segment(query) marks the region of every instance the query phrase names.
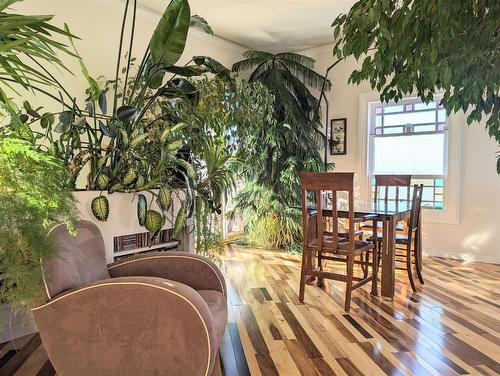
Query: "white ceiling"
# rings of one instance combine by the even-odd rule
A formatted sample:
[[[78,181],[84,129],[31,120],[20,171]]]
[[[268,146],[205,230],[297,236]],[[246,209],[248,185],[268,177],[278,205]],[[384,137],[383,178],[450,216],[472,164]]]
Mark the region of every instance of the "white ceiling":
[[[204,17],[212,27],[215,35],[250,48],[272,52],[295,51],[326,44],[332,41],[332,37],[330,25],[338,14],[347,12],[356,0],[190,0],[191,12]],[[139,0],[142,6],[153,11],[162,13],[168,4],[169,0]]]

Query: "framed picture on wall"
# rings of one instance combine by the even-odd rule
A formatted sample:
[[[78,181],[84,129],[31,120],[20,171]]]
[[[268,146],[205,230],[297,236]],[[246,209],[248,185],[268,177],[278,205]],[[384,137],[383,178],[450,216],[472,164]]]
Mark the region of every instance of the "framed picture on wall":
[[[330,155],[345,155],[347,151],[347,118],[337,118],[331,120],[330,129]]]

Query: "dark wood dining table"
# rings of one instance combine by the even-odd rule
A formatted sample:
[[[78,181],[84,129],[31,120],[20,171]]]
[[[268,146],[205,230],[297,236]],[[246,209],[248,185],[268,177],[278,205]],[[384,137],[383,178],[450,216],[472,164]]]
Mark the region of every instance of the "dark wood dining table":
[[[355,218],[370,216],[374,216],[382,225],[381,289],[381,296],[386,300],[393,300],[395,289],[395,261],[396,239],[396,226],[398,222],[404,221],[410,218],[412,203],[405,200],[397,201],[399,202],[391,201],[379,200],[376,202],[359,202],[354,204]],[[340,218],[347,218],[349,214],[348,208],[344,208],[340,205],[338,209],[338,214]],[[324,217],[331,217],[332,213],[331,208],[325,207],[322,212]],[[421,250],[421,234],[419,229],[417,234],[416,245]],[[310,215],[316,215],[317,212],[314,207],[310,207],[309,210]],[[421,252],[416,253],[421,256]],[[418,228],[421,228],[420,223]]]

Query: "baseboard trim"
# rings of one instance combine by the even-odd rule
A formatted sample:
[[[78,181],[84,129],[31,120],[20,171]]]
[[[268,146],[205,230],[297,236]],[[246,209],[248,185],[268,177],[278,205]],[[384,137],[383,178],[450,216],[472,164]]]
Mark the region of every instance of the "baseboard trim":
[[[500,256],[486,256],[477,255],[465,252],[454,252],[446,251],[431,249],[423,249],[423,255],[433,256],[458,260],[488,263],[495,264],[500,264]]]

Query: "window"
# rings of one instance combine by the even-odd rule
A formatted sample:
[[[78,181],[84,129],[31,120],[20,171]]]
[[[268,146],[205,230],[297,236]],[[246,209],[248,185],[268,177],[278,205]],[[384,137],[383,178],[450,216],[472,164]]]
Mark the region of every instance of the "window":
[[[424,184],[423,203],[436,210],[444,210],[444,196],[447,171],[448,139],[448,121],[445,109],[439,106],[439,99],[429,103],[423,103],[418,99],[406,99],[396,103],[387,104],[379,102],[368,102],[369,139],[368,166],[370,176],[381,174],[395,175],[400,174],[412,174],[412,184]],[[370,179],[372,187],[375,179]]]

